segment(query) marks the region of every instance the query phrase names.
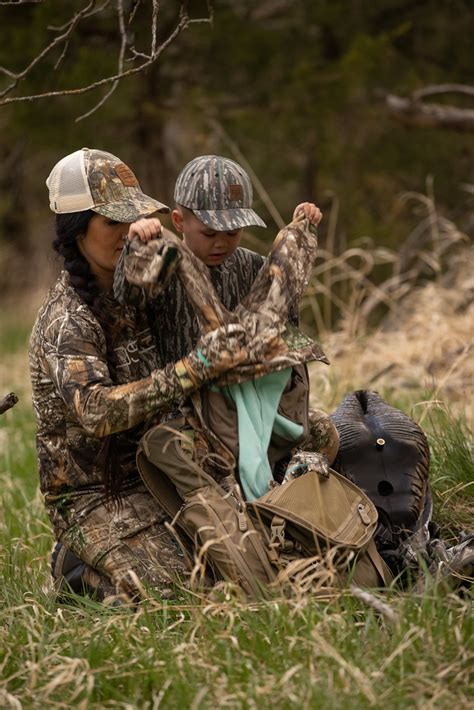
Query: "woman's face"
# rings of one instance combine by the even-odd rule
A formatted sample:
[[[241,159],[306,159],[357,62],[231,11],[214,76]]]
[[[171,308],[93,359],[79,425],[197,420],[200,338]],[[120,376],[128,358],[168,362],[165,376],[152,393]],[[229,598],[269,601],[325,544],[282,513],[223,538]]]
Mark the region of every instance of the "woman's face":
[[[111,220],[101,215],[97,214],[90,219],[86,233],[77,238],[78,248],[89,264],[92,271],[102,287],[108,289],[112,287],[115,268],[124,244],[130,225]]]

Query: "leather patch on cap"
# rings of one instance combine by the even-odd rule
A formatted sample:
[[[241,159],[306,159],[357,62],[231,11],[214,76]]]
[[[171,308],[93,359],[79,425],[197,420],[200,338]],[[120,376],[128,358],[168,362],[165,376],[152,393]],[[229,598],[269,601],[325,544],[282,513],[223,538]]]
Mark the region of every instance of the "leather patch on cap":
[[[120,179],[123,184],[128,187],[135,187],[139,185],[138,181],[136,177],[129,167],[123,163],[119,163],[114,168],[117,175]]]
[[[227,190],[228,196],[231,201],[238,201],[243,200],[244,195],[243,193],[243,189],[242,185],[238,184],[227,184]]]

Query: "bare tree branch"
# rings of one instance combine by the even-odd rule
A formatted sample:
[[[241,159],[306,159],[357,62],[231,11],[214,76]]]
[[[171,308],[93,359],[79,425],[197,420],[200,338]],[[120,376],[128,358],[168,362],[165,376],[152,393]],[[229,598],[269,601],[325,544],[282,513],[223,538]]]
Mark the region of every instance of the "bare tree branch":
[[[15,405],[18,401],[18,397],[13,393],[9,393],[9,394],[1,398],[0,399],[0,414],[2,414]]]
[[[28,4],[39,4],[43,2],[45,0],[1,0],[0,2],[0,6],[16,6]]]
[[[117,0],[117,10],[119,25],[120,39],[121,37],[118,61],[118,72],[119,76],[123,72],[123,68],[125,53],[127,42],[126,30],[124,18],[123,0]],[[112,83],[110,88],[102,98],[92,109],[76,118],[74,122],[78,122],[90,116],[103,105],[104,105],[109,98],[114,92],[119,84],[119,79]]]
[[[212,0],[207,0],[208,19],[211,24],[213,24],[214,18],[214,9]]]
[[[411,97],[413,100],[417,101],[427,96],[445,93],[456,93],[474,96],[474,86],[472,86],[461,84],[453,84],[432,85],[424,87],[416,91],[412,92]]]
[[[132,0],[132,7],[129,13],[129,18],[128,16],[127,24],[129,25],[132,23],[136,13],[141,3],[141,0]]]
[[[153,0],[152,30],[151,54],[152,56],[156,53],[157,35],[157,29],[159,9],[159,4],[158,0]]]
[[[134,0],[127,21],[124,16],[123,0],[117,0],[118,6],[120,47],[118,59],[117,71],[114,75],[105,77],[82,87],[51,91],[23,96],[8,96],[39,62],[43,59],[56,47],[64,42],[65,46],[60,57],[56,63],[55,68],[60,64],[67,50],[68,41],[79,22],[83,19],[101,11],[110,4],[110,0],[106,0],[100,7],[96,7],[98,0],[92,0],[62,27],[50,28],[56,31],[62,31],[61,35],[57,37],[21,72],[15,73],[4,67],[0,67],[0,71],[15,79],[0,95],[0,106],[14,103],[27,102],[54,97],[79,95],[87,93],[103,86],[112,85],[103,98],[88,112],[80,116],[75,120],[81,120],[89,116],[102,106],[116,89],[119,83],[123,79],[145,71],[153,64],[184,29],[194,22],[212,22],[213,14],[213,0],[207,0],[208,18],[190,18],[187,9],[187,0],[182,0],[180,8],[179,20],[174,29],[162,43],[158,45],[157,35],[159,8],[159,0],[152,0],[153,6],[151,32],[150,55],[137,51],[134,47],[130,48],[131,58],[126,60],[125,54],[127,42],[127,28],[131,23],[140,4],[141,0]],[[133,61],[137,59],[142,60],[140,64],[129,69],[124,69],[124,61]]]
[[[0,92],[0,98],[3,98],[17,87],[20,81],[24,79],[29,73],[50,51],[63,42],[67,41],[77,25],[90,9],[94,7],[96,0],[91,0],[86,6],[72,17],[69,23],[68,28],[63,34],[57,37],[36,57],[32,61],[22,72],[15,74],[0,66],[1,71],[15,79],[4,91]],[[5,101],[0,101],[0,105],[11,102],[7,100]]]
[[[69,40],[66,40],[63,50],[57,61],[55,63],[53,68],[55,72],[59,67],[63,60],[67,52],[69,45]]]

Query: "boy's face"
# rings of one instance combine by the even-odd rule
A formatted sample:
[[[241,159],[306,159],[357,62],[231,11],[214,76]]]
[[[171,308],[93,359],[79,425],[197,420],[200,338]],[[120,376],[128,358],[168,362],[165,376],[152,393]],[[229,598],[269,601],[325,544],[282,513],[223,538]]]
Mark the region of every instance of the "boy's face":
[[[183,240],[190,250],[209,267],[221,265],[232,254],[239,245],[243,229],[227,231],[216,231],[202,222],[189,210],[178,206],[172,213],[171,217],[176,230],[183,234]]]

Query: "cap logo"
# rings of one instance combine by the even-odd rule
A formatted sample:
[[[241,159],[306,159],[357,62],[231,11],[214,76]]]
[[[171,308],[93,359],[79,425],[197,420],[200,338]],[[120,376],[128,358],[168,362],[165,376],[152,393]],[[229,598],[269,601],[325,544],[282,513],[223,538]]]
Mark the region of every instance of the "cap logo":
[[[228,196],[231,201],[239,201],[243,200],[244,196],[243,189],[242,185],[238,184],[227,184],[227,190]]]
[[[136,187],[139,185],[138,181],[136,177],[129,167],[123,163],[118,163],[114,168],[117,175],[120,179],[123,185],[127,187]]]

